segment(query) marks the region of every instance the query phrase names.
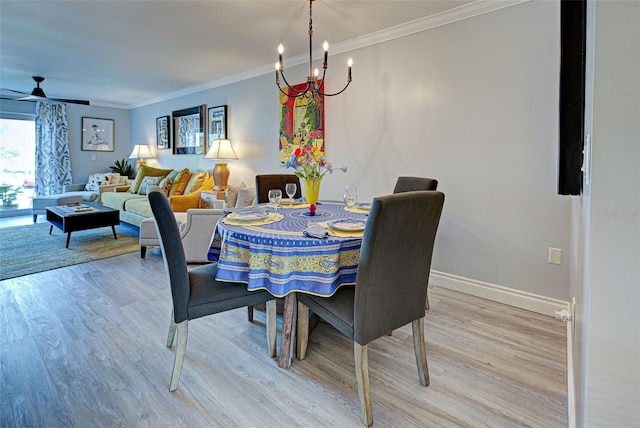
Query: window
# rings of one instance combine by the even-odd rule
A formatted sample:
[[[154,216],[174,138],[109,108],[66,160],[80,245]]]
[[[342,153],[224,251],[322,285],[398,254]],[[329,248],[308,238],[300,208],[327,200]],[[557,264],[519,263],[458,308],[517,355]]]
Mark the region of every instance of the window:
[[[5,216],[21,213],[17,210],[30,209],[34,192],[35,180],[35,121],[33,115],[29,114],[22,115],[10,114],[0,114],[0,215]]]

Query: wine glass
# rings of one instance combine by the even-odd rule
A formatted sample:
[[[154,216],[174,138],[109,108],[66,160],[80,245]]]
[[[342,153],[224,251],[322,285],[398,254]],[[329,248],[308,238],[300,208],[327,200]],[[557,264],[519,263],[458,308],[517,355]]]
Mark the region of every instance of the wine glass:
[[[357,191],[355,185],[346,185],[344,194],[343,196],[344,202],[348,212],[351,213],[351,211],[356,204],[357,200]],[[350,220],[350,215],[349,218]]]
[[[293,197],[295,194],[297,190],[297,184],[295,183],[286,183],[285,190],[289,198],[289,205],[292,205],[293,201]]]
[[[282,191],[279,189],[272,189],[268,191],[268,196],[270,204],[274,206],[274,212],[278,213],[277,212],[277,207],[281,200],[282,196]]]

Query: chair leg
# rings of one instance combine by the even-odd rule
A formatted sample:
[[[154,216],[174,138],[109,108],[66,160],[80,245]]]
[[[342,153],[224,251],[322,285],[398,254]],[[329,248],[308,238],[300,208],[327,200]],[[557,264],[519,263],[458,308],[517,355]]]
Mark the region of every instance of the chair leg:
[[[271,300],[266,302],[266,322],[268,345],[268,351],[271,358],[275,358],[277,345],[276,344],[277,335],[276,328],[276,300]],[[249,307],[251,316],[251,319],[253,314],[252,307]]]
[[[369,385],[367,345],[361,345],[355,342],[354,343],[354,354],[356,375],[358,391],[360,401],[362,418],[364,424],[369,428],[373,423],[373,419]]]
[[[427,287],[427,292],[425,305],[425,309],[428,310],[430,309],[430,303],[428,293],[428,289]]]
[[[412,322],[413,342],[420,383],[424,386],[428,386],[430,383],[425,347],[424,332],[424,319],[423,317],[413,321]]]
[[[173,344],[176,332],[176,324],[174,320],[174,313],[172,308],[171,314],[169,330],[167,338],[167,342],[166,346],[169,347],[173,346]]]
[[[177,389],[185,356],[188,336],[188,319],[176,325],[177,329],[177,342],[173,368],[169,389],[171,393]]]
[[[249,322],[253,322],[254,316],[254,309],[253,305],[251,305],[247,307],[248,313],[248,320]]]
[[[306,352],[308,344],[309,330],[309,308],[305,305],[299,302],[298,303],[297,328],[296,336],[297,334],[297,360],[304,360],[306,356]]]
[[[141,258],[145,258],[146,254],[147,247],[145,246],[141,246],[140,250]]]

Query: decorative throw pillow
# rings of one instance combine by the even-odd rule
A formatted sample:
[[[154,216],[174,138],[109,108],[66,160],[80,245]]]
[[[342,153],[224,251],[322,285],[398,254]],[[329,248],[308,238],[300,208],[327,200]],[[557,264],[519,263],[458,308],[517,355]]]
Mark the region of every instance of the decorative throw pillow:
[[[101,185],[106,185],[110,183],[111,177],[111,173],[91,173],[85,186],[85,191],[99,191]]]
[[[163,169],[151,167],[144,165],[142,165],[137,171],[136,177],[130,188],[128,192],[131,193],[137,193],[141,183],[144,178],[148,176],[153,177],[164,177],[170,173],[173,169]]]
[[[253,205],[256,196],[256,192],[255,188],[248,188],[240,188],[238,193],[236,202],[235,207],[248,207]]]
[[[201,171],[194,171],[191,175],[187,184],[182,194],[189,194],[194,192],[201,188],[205,181],[209,175],[207,172]]]
[[[158,177],[148,176],[143,178],[142,182],[141,182],[137,193],[141,195],[145,195],[147,194],[147,190],[150,186],[154,186],[158,185],[162,181],[164,177]]]
[[[190,171],[186,168],[180,171],[179,171],[177,175],[174,179],[172,187],[170,191],[170,196],[178,195],[182,195],[191,175]]]
[[[224,207],[234,207],[236,206],[239,190],[242,188],[246,188],[246,183],[242,182],[237,186],[229,185],[225,194],[224,203]]]
[[[169,174],[169,175],[160,181],[159,185],[162,189],[166,196],[168,197],[169,195],[170,190],[173,184],[173,178],[170,176],[173,174]]]

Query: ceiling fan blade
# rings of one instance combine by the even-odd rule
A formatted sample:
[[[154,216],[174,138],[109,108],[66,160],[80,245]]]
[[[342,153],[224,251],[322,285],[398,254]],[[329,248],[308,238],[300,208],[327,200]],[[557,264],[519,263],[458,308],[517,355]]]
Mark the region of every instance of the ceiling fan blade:
[[[57,102],[66,103],[71,103],[85,105],[90,105],[90,101],[86,100],[69,99],[53,98],[46,98],[46,100]]]
[[[32,102],[45,101],[61,103],[71,103],[85,105],[90,105],[90,101],[86,100],[68,99],[57,98],[41,97],[30,95],[23,97],[19,98],[15,98],[14,100],[21,101],[28,101]]]
[[[0,88],[0,90],[4,91],[8,91],[14,93],[24,95],[28,95],[29,93],[27,92],[19,91],[7,88]]]

